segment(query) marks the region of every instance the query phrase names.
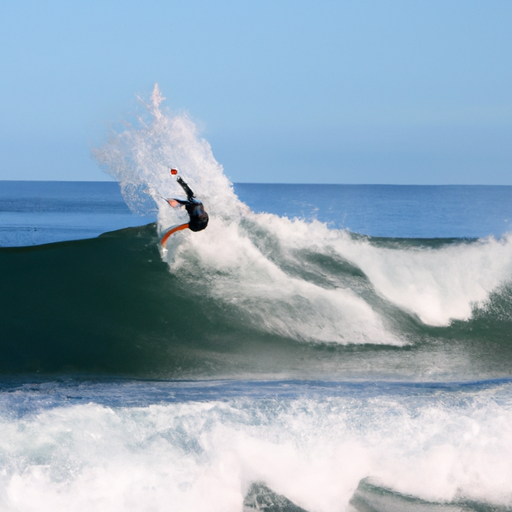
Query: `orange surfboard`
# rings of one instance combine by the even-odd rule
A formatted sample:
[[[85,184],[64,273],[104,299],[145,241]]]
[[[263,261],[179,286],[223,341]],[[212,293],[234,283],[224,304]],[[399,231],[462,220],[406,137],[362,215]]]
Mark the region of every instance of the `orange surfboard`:
[[[179,225],[172,228],[167,231],[163,236],[161,240],[161,245],[164,246],[169,237],[174,233],[181,230],[185,229],[189,227],[189,223],[184,223],[186,224]]]

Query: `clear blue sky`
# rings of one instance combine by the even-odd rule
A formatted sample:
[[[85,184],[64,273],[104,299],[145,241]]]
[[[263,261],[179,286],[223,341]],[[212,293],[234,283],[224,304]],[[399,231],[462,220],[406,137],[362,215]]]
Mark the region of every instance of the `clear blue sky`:
[[[107,134],[109,123],[118,121],[134,109],[137,94],[148,96],[157,81],[170,109],[185,110],[199,123],[217,158],[233,182],[456,184],[512,184],[512,0],[211,0],[21,0],[0,3],[0,179],[98,180],[109,179],[90,157],[90,145],[99,144]]]

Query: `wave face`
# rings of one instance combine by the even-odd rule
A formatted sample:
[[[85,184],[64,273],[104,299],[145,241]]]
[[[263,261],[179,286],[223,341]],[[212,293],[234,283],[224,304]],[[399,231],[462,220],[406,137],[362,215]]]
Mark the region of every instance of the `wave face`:
[[[0,249],[2,323],[0,327],[0,369],[5,372],[104,372],[145,376],[177,377],[290,376],[335,376],[403,378],[483,378],[507,375],[512,357],[510,338],[512,289],[507,282],[512,250],[509,239],[465,242],[376,239],[356,236],[341,230],[329,230],[322,224],[249,213],[233,221],[215,221],[202,233],[175,237],[169,251],[160,254],[156,224],[113,232],[94,239],[29,247]]]

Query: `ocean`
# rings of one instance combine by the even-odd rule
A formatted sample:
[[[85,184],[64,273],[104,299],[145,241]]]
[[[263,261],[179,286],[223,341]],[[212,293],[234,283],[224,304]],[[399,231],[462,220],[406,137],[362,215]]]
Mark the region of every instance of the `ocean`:
[[[127,126],[94,151],[96,160],[118,183],[0,182],[0,511],[147,511],[292,512],[512,511],[512,237],[512,187],[444,186],[232,184],[187,116],[167,114],[154,103],[143,126]],[[158,241],[167,227],[185,221],[184,212],[170,208],[162,198],[181,193],[168,171],[168,162],[177,166],[210,213],[209,228],[199,233],[182,231],[171,236],[164,249]]]

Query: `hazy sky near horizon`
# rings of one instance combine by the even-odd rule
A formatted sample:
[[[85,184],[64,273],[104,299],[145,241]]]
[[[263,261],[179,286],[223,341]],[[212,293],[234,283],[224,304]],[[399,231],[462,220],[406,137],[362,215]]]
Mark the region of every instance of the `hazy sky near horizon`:
[[[90,149],[108,136],[109,126],[136,109],[137,95],[148,97],[157,82],[170,110],[187,111],[200,127],[229,178],[235,182],[429,184],[512,184],[512,2],[508,0],[480,1],[468,0],[219,0],[213,1],[133,0],[24,0],[2,3],[0,10],[0,155],[0,180],[109,180],[90,156]]]

